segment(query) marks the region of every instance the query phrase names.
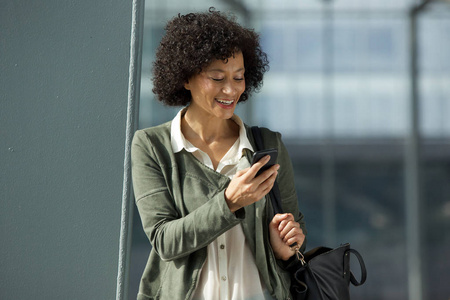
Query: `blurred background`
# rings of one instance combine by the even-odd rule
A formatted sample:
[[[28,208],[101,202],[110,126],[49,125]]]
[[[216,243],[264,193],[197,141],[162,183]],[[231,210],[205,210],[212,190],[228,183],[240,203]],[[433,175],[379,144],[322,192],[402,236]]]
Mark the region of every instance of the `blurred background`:
[[[360,287],[351,287],[352,299],[417,299],[450,300],[450,88],[450,1],[382,0],[244,0],[200,1],[167,0],[163,1],[147,1],[145,11],[139,128],[149,127],[171,120],[180,108],[167,108],[158,103],[152,93],[151,68],[156,48],[164,32],[165,23],[176,14],[207,10],[211,5],[221,11],[234,13],[240,23],[259,32],[263,48],[269,56],[270,70],[265,77],[263,89],[246,103],[239,106],[237,113],[247,124],[263,126],[281,132],[293,162],[300,208],[306,218],[308,233],[308,249],[321,245],[332,247],[348,242],[363,255],[368,271],[367,283]],[[129,293],[130,299],[136,299],[139,281],[150,249],[136,210],[134,214]],[[353,260],[354,272],[358,275],[357,263]]]

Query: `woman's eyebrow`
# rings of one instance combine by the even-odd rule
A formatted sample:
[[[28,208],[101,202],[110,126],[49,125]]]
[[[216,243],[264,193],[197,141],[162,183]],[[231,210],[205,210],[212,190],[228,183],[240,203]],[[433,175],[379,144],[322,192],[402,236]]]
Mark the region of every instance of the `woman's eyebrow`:
[[[213,69],[205,70],[208,72],[220,72],[225,73],[226,71],[222,69],[218,68]],[[234,72],[238,72],[245,71],[245,68],[243,67],[241,68],[240,68],[234,71]]]

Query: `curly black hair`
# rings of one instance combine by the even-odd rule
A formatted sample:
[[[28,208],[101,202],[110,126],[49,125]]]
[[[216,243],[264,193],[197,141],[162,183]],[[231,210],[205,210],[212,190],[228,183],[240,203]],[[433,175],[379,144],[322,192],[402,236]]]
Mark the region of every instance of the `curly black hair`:
[[[184,88],[184,84],[194,75],[199,73],[215,59],[225,60],[240,50],[244,59],[246,88],[240,98],[240,102],[246,101],[251,93],[259,90],[262,84],[263,76],[269,67],[266,53],[262,51],[259,41],[259,35],[254,30],[245,28],[237,23],[235,17],[231,15],[226,15],[211,8],[206,13],[192,13],[185,15],[179,15],[168,22],[165,29],[166,33],[157,49],[155,61],[153,67],[153,91],[157,96],[158,100],[169,106],[186,106],[191,100],[191,93]]]

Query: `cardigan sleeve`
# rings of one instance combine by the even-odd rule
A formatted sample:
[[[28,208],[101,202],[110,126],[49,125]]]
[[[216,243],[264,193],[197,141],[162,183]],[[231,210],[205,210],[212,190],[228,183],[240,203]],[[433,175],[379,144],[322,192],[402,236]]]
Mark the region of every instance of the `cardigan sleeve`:
[[[198,197],[209,197],[205,203],[190,213],[184,215],[175,202],[170,186],[181,184],[177,182],[173,182],[173,178],[167,177],[167,169],[172,167],[171,162],[164,164],[159,161],[149,137],[144,131],[137,131],[133,139],[131,151],[133,185],[137,206],[144,230],[157,254],[165,261],[172,260],[189,255],[189,254],[206,246],[220,235],[240,222],[243,216],[231,212],[226,203],[224,193],[226,185],[212,194],[205,195],[197,191],[189,191],[193,193],[198,193]],[[161,148],[164,144],[158,144]]]

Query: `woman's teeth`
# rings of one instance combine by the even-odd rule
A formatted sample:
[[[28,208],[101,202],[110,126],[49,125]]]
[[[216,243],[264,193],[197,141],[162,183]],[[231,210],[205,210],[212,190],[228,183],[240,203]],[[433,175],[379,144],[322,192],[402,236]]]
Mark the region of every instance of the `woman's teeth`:
[[[230,105],[235,101],[231,100],[224,100],[216,99],[216,101],[225,105]]]

